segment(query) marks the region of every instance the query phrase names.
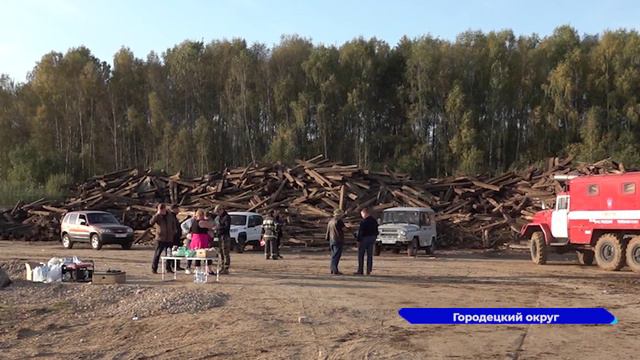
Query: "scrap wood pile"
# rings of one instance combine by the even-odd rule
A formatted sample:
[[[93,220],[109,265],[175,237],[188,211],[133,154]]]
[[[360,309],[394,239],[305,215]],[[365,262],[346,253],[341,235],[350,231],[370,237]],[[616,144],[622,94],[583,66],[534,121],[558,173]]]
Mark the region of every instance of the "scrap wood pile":
[[[606,160],[593,164],[573,164],[571,159],[551,158],[544,169],[534,167],[518,172],[508,172],[496,177],[460,177],[417,181],[388,169],[377,172],[363,169],[356,165],[343,165],[318,156],[308,160],[297,160],[294,167],[279,164],[253,165],[211,173],[197,178],[184,178],[180,173],[170,176],[159,172],[128,169],[91,178],[74,188],[71,196],[64,201],[56,202],[43,199],[26,204],[22,202],[0,213],[0,236],[30,240],[53,240],[59,238],[60,219],[66,211],[86,209],[111,211],[124,223],[135,229],[135,243],[148,243],[154,237],[148,223],[158,202],[179,204],[182,218],[197,208],[211,209],[217,205],[222,205],[230,211],[255,211],[263,214],[272,209],[278,210],[285,220],[285,244],[310,246],[324,244],[325,226],[334,209],[343,209],[346,214],[345,221],[352,231],[356,229],[360,210],[368,206],[378,214],[383,210],[394,206],[431,207],[436,211],[441,246],[489,246],[498,241],[509,240],[534,213],[542,208],[542,201],[552,207],[555,193],[562,189],[562,184],[552,177],[557,174],[588,174],[625,172],[621,164]]]
[[[573,162],[571,157],[563,159],[555,157],[547,159],[543,167],[532,166],[522,171],[510,171],[494,177],[483,176],[475,178],[463,177],[431,180],[423,186],[425,192],[438,196],[435,202],[431,204],[437,215],[441,243],[451,246],[465,246],[476,245],[487,247],[517,238],[520,228],[531,220],[536,211],[554,207],[556,193],[564,191],[564,182],[555,178],[560,175],[588,175],[625,173],[623,164],[607,159],[591,164]]]

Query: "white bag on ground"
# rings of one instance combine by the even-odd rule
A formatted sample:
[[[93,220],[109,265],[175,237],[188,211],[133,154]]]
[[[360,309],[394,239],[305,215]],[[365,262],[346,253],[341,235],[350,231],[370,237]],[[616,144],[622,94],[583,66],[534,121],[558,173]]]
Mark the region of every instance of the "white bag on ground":
[[[46,283],[59,282],[62,280],[62,264],[57,263],[59,264],[50,265],[46,277]]]
[[[35,282],[44,282],[46,279],[47,272],[48,268],[46,265],[42,264],[42,265],[35,267],[32,271],[32,281]]]

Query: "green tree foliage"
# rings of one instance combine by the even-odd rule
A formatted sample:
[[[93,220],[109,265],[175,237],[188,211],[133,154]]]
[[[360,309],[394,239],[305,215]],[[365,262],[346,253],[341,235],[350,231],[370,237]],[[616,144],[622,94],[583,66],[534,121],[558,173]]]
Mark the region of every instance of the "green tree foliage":
[[[64,182],[125,167],[152,167],[193,175],[264,160],[289,161],[322,153],[333,159],[377,169],[389,166],[423,177],[500,171],[568,152],[587,162],[610,155],[627,162],[628,167],[640,166],[637,143],[640,138],[640,37],[636,31],[620,30],[581,36],[570,26],[559,26],[549,37],[515,35],[509,30],[493,32],[466,31],[452,42],[427,36],[411,39],[404,37],[395,47],[377,39],[357,38],[340,45],[315,45],[310,39],[286,35],[270,49],[263,44],[248,44],[243,39],[183,42],[159,54],[152,52],[142,60],[124,47],[113,56],[112,66],[98,59],[85,46],[43,55],[25,83],[15,84],[6,76],[0,77],[0,179],[54,189]]]

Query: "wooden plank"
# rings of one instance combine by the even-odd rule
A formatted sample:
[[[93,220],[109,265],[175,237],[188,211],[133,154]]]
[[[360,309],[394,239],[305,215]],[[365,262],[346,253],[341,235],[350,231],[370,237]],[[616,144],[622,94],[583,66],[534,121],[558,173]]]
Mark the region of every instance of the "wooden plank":
[[[502,187],[494,185],[486,183],[479,181],[475,180],[471,182],[478,187],[498,192],[502,189],[500,188]]]

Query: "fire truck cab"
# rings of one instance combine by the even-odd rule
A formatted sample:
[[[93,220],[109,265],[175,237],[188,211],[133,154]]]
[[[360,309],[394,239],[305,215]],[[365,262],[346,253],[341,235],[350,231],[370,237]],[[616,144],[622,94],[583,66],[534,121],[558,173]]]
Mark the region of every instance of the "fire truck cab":
[[[627,265],[635,272],[640,272],[640,192],[640,171],[631,173],[568,177],[564,192],[558,193],[554,209],[541,211],[535,214],[531,222],[521,229],[521,237],[530,240],[531,259],[537,264],[546,264],[547,253],[554,250],[559,253],[576,251],[580,264],[591,265],[595,259],[598,266],[605,270],[616,271]]]

